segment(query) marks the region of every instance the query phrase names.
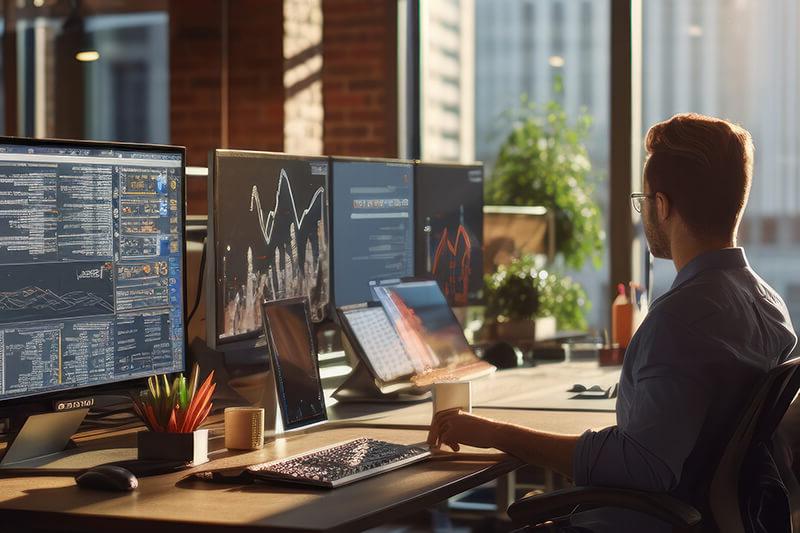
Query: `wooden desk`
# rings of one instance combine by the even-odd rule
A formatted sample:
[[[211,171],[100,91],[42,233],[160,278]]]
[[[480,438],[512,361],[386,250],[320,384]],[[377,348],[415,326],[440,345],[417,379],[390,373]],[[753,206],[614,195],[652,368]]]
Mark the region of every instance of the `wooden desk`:
[[[512,471],[521,465],[516,459],[507,457],[496,461],[427,461],[331,491],[288,487],[275,484],[261,484],[246,486],[223,486],[183,480],[188,472],[140,479],[140,489],[132,493],[119,494],[78,489],[69,478],[32,478],[0,479],[0,520],[6,532],[27,529],[69,531],[160,532],[183,526],[197,532],[258,531],[353,531],[375,526],[426,507]],[[236,467],[261,462],[356,437],[365,436],[403,443],[415,443],[425,439],[426,431],[419,429],[395,429],[375,427],[339,427],[330,428],[269,442],[263,450],[242,454],[214,453],[212,462],[197,469]],[[481,409],[480,414],[560,433],[579,433],[590,427],[601,427],[615,423],[612,415],[604,413],[526,411]],[[427,405],[426,416],[418,405],[402,417],[408,423],[428,423],[431,409]],[[130,446],[133,441],[133,432],[116,438],[113,445]],[[97,439],[84,443],[88,448],[107,446],[112,441]]]
[[[579,411],[614,414],[616,400],[592,399],[588,400],[570,399],[575,394],[566,392],[575,382],[590,386],[596,384],[606,388],[619,380],[620,367],[599,367],[593,362],[543,364],[535,367],[504,370],[476,380],[472,382],[472,403],[475,409],[552,411],[570,413]],[[410,424],[429,424],[432,411],[432,402],[428,400],[415,403],[367,402],[336,403],[329,408],[329,416],[336,420],[354,420],[379,425]]]

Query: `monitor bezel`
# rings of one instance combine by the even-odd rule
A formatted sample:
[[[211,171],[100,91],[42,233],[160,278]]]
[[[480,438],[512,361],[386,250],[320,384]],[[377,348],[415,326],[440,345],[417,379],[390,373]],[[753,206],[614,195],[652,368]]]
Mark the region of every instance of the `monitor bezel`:
[[[335,179],[334,162],[345,163],[351,162],[360,163],[380,163],[404,165],[410,166],[412,191],[411,198],[413,203],[411,215],[411,221],[412,225],[411,238],[415,240],[416,190],[416,170],[415,159],[401,159],[374,157],[336,156],[330,156],[329,161],[328,181],[329,185],[329,210],[328,214],[329,224],[330,253],[329,270],[331,309],[341,307],[336,300],[335,267],[336,246],[332,239],[335,229],[334,213],[336,209],[333,193],[335,185]],[[412,270],[416,271],[416,252],[415,245],[412,249]],[[353,302],[344,306],[354,305],[367,302]],[[334,313],[335,319],[339,320],[339,313]]]
[[[285,432],[292,431],[323,423],[328,420],[327,411],[327,404],[321,378],[318,349],[311,319],[309,302],[307,296],[302,296],[276,300],[262,302],[262,322],[264,326],[264,336],[266,340],[266,348],[268,352],[273,383],[277,406],[281,417],[282,427]],[[305,321],[308,328],[308,339],[310,344],[311,358],[316,371],[322,405],[322,409],[319,416],[293,423],[287,421],[287,406],[281,397],[277,375],[275,369],[280,367],[278,359],[277,350],[271,330],[266,334],[268,318],[263,308],[270,307],[286,307],[301,304],[304,310]]]
[[[288,154],[280,152],[236,149],[218,149],[208,150],[208,177],[207,185],[208,203],[207,236],[206,246],[207,250],[206,271],[204,275],[204,289],[206,293],[206,342],[209,347],[216,350],[238,350],[263,347],[265,340],[263,326],[260,330],[226,337],[220,337],[221,325],[224,318],[220,302],[219,287],[217,283],[217,227],[219,223],[218,202],[218,165],[220,156],[239,157],[266,158],[274,160],[282,160],[326,162],[329,168],[324,180],[326,208],[326,237],[328,241],[329,256],[331,254],[330,199],[330,184],[331,160],[328,156]],[[329,258],[328,268],[329,300],[326,311],[327,318],[331,318],[332,300],[332,272]],[[209,321],[209,311],[214,310],[214,318]]]
[[[416,159],[414,162],[414,218],[415,230],[414,235],[415,245],[415,249],[414,253],[415,257],[414,276],[420,279],[433,279],[428,277],[429,273],[425,271],[423,264],[418,257],[418,229],[421,225],[419,219],[420,216],[419,209],[420,202],[418,201],[421,189],[418,185],[420,179],[417,172],[417,168],[440,168],[473,170],[480,169],[482,172],[482,177],[485,190],[486,176],[485,164],[481,161],[463,162],[429,161]],[[482,282],[481,298],[475,299],[468,299],[467,305],[456,305],[448,300],[448,305],[452,308],[461,308],[484,305],[486,300],[485,291],[485,286]],[[481,216],[482,222],[480,227],[481,237],[481,244],[480,253],[483,254],[483,206],[486,206],[485,201],[482,203]],[[481,281],[484,275],[481,271]]]
[[[158,144],[49,138],[31,138],[11,136],[0,136],[0,144],[15,145],[65,146],[86,147],[93,149],[100,149],[104,148],[136,151],[150,151],[168,153],[179,153],[181,157],[181,196],[179,200],[182,207],[180,226],[182,261],[182,291],[183,361],[182,369],[173,373],[186,372],[189,355],[188,333],[186,320],[187,308],[186,258],[187,254],[185,233],[186,227],[186,150],[185,146]],[[92,385],[70,389],[53,390],[5,399],[0,399],[0,417],[18,415],[17,408],[26,405],[32,407],[31,411],[52,411],[52,401],[66,399],[88,397],[147,388],[147,377],[137,377],[98,385]]]

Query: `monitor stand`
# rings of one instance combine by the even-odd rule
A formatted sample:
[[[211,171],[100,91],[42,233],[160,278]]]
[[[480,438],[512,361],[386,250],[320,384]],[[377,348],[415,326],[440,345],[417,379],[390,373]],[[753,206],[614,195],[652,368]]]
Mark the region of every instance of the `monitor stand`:
[[[0,467],[19,466],[23,463],[27,464],[37,459],[59,453],[76,446],[71,439],[88,413],[88,408],[79,409],[30,415],[25,421],[19,432],[15,435],[8,445],[5,453],[0,461]]]
[[[137,448],[116,448],[89,450],[79,448],[71,439],[87,415],[89,408],[80,408],[71,410],[48,412],[28,416],[21,428],[8,444],[5,453],[0,461],[0,478],[3,470],[10,471],[21,469],[35,469],[43,472],[65,470],[79,470],[107,463],[132,460],[137,457]]]

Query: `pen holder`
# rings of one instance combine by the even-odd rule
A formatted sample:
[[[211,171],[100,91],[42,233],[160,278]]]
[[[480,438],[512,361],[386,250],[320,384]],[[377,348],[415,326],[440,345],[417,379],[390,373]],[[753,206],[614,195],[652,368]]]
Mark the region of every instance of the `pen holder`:
[[[605,347],[598,349],[598,362],[599,366],[618,366],[623,364],[625,349],[620,347],[612,347],[608,348]]]
[[[138,459],[157,460],[183,461],[196,465],[208,462],[208,429],[199,429],[189,433],[179,433],[148,431],[138,431],[137,436]]]

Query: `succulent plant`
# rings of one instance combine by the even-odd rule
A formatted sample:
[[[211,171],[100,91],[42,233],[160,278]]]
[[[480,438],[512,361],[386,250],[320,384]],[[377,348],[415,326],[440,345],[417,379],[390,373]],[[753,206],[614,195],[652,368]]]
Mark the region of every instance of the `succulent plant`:
[[[152,432],[190,433],[196,430],[207,417],[213,406],[211,400],[216,386],[213,380],[214,372],[210,373],[198,388],[200,367],[195,363],[189,383],[181,372],[171,382],[166,374],[148,378],[148,389],[141,391],[138,398],[133,398],[134,408],[137,414]]]

